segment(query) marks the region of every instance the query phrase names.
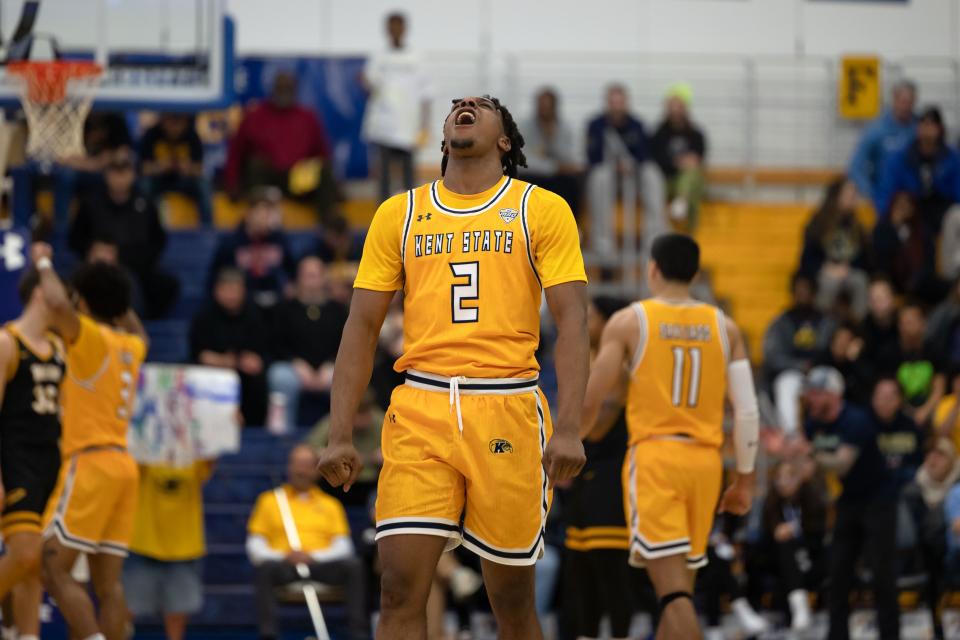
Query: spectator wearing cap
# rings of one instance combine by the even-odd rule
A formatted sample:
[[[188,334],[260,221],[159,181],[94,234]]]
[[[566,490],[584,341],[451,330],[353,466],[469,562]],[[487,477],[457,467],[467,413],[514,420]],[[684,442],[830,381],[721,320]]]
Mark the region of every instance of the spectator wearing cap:
[[[328,299],[325,265],[318,257],[308,256],[299,263],[294,297],[281,302],[272,310],[273,332],[271,353],[275,360],[268,370],[268,385],[271,394],[277,393],[285,396],[286,424],[292,427],[298,425],[299,400],[302,392],[321,394],[328,408],[333,375],[333,366],[348,313],[344,305]]]
[[[246,277],[247,290],[253,302],[262,307],[271,307],[281,299],[295,276],[296,264],[285,234],[280,227],[280,191],[273,187],[260,187],[251,193],[245,217],[233,234],[222,239],[215,253],[210,272],[211,281],[225,266],[240,270]]]
[[[156,207],[136,189],[136,170],[130,150],[124,148],[112,153],[104,171],[105,187],[96,190],[82,200],[69,230],[68,242],[71,249],[81,261],[86,259],[97,241],[108,241],[116,245],[119,264],[131,273],[142,295],[144,317],[153,319],[164,316],[175,302],[179,292],[179,283],[176,278],[162,270],[158,265],[168,238]]]
[[[915,140],[904,149],[892,155],[884,164],[880,180],[876,188],[875,203],[878,214],[883,218],[887,218],[894,194],[907,193],[915,199],[921,219],[934,237],[940,232],[944,215],[950,206],[960,201],[960,154],[946,143],[946,133],[941,113],[938,107],[929,107],[923,111],[917,122]]]
[[[916,118],[914,112],[916,100],[916,85],[908,80],[902,80],[894,85],[892,92],[892,102],[882,115],[866,127],[856,147],[847,172],[863,198],[874,200],[884,166],[889,157],[907,147],[914,138]],[[882,213],[883,209],[878,209],[878,213]]]
[[[862,554],[871,566],[880,640],[899,639],[899,610],[897,598],[895,564],[889,560],[896,555],[897,510],[895,481],[878,446],[877,433],[868,414],[864,410],[843,401],[844,385],[842,374],[830,367],[814,367],[806,378],[804,400],[807,410],[806,435],[816,461],[823,470],[836,474],[843,486],[836,507],[836,522],[834,527],[830,570],[831,586],[829,600],[830,638],[847,638],[850,609],[849,595],[854,585],[857,562]]]
[[[653,156],[667,180],[667,194],[670,201],[669,212],[674,220],[687,222],[687,228],[693,231],[696,227],[699,209],[705,186],[704,162],[707,148],[706,137],[700,128],[692,121],[689,111],[693,91],[689,85],[681,83],[671,88],[666,96],[665,115],[653,137],[651,146]]]
[[[522,179],[557,193],[564,199],[576,215],[579,215],[581,191],[581,168],[578,163],[572,126],[560,116],[558,94],[553,88],[545,87],[539,90],[535,98],[534,115],[520,126],[525,139],[524,150],[528,167],[519,169]]]
[[[207,227],[213,227],[213,221],[210,184],[203,174],[203,145],[196,130],[194,118],[188,114],[165,113],[160,116],[158,123],[145,132],[140,142],[140,155],[142,178],[142,187],[146,196],[153,199],[164,193],[171,192],[183,193],[196,203],[201,224]]]
[[[280,71],[275,75],[269,96],[246,113],[229,145],[224,174],[225,189],[235,198],[241,195],[241,185],[259,186],[266,185],[276,186],[294,197],[314,197],[322,218],[330,214],[337,195],[337,187],[333,178],[331,146],[325,129],[317,114],[297,103],[298,81],[292,72]]]

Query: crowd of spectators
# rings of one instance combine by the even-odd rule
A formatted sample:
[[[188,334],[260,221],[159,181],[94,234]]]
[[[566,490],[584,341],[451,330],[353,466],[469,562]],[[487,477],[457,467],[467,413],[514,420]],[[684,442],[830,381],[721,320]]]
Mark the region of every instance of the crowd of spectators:
[[[957,350],[958,286],[953,247],[944,231],[960,214],[960,156],[949,144],[940,110],[932,105],[917,112],[915,85],[905,80],[894,86],[891,107],[865,130],[851,160],[848,175],[830,184],[804,231],[802,253],[791,285],[792,303],[769,327],[763,341],[763,382],[775,410],[770,418],[782,437],[764,509],[764,537],[797,629],[807,625],[807,593],[823,591],[833,637],[843,637],[850,609],[850,595],[865,587],[872,591],[880,639],[896,638],[899,626],[898,588],[919,575],[922,601],[933,614],[935,637],[944,637],[938,614],[941,594],[960,583],[960,569],[951,550],[960,546],[960,492],[957,461],[960,354]],[[868,202],[876,214],[875,222],[861,213]]]

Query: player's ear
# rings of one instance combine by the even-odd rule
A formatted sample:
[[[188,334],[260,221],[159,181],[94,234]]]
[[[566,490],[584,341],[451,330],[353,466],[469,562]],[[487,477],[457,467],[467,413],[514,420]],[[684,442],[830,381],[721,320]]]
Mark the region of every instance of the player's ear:
[[[509,152],[512,148],[512,142],[509,137],[505,135],[501,135],[498,141],[498,145],[500,150],[504,153]]]

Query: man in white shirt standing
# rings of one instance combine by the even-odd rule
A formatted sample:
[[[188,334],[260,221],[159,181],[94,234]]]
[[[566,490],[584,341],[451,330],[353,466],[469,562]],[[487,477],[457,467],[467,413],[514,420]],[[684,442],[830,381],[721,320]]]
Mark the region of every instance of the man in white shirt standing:
[[[362,78],[369,95],[363,126],[363,138],[374,147],[379,169],[379,193],[381,202],[396,193],[412,188],[414,184],[413,151],[428,139],[427,126],[430,116],[431,87],[420,56],[405,46],[407,24],[405,14],[394,12],[387,16],[386,23],[389,45],[387,50],[370,56],[364,69]],[[402,183],[394,187],[392,178],[398,166]]]

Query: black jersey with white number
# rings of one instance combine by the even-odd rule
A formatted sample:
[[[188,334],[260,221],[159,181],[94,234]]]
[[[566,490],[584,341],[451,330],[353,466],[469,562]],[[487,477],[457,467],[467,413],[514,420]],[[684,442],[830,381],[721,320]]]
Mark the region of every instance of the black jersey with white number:
[[[16,344],[15,369],[7,381],[0,412],[0,436],[4,442],[16,442],[34,444],[57,444],[61,433],[60,410],[60,387],[65,371],[65,363],[61,351],[54,345],[48,357],[44,358],[34,352],[13,328],[7,328]]]

